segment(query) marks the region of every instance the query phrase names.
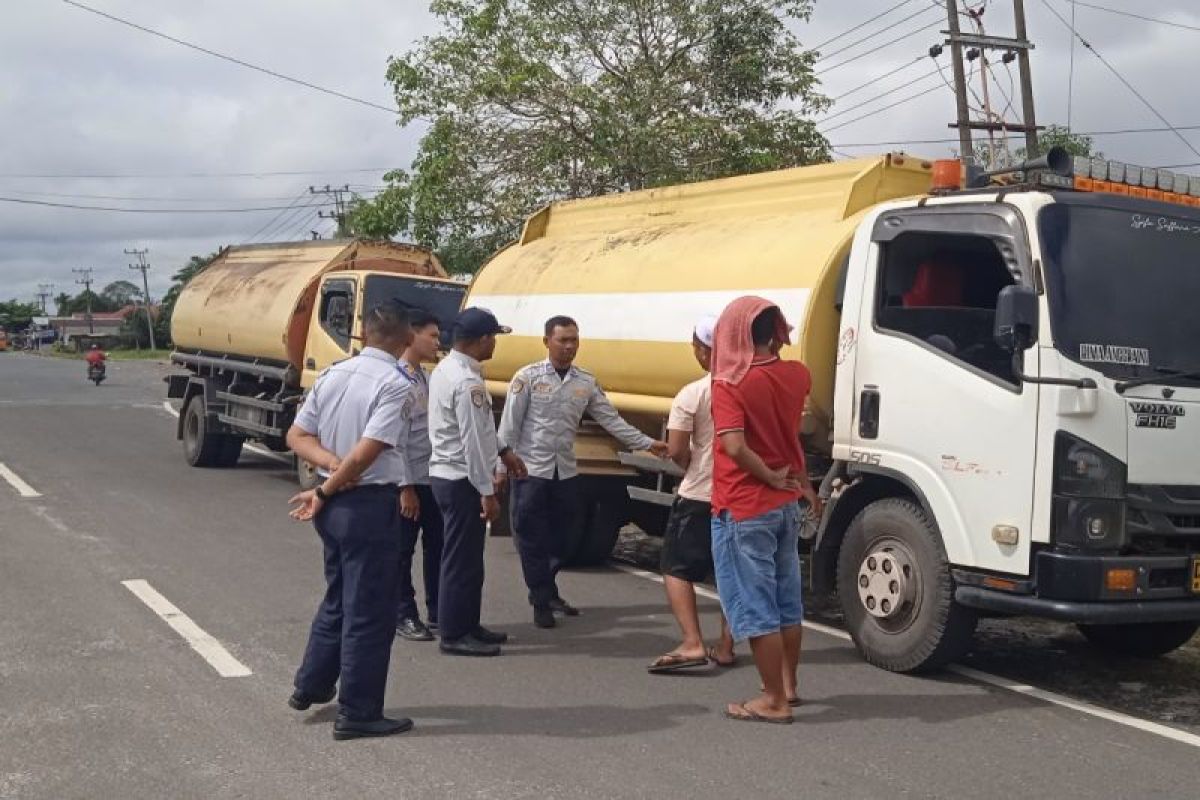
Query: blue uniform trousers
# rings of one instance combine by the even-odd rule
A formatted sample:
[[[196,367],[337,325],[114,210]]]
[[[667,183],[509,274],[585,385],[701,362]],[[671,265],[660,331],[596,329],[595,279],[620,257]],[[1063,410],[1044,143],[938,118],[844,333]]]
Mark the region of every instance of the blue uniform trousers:
[[[481,615],[482,590],[484,579],[484,549],[486,537],[486,523],[481,517],[481,496],[468,479],[450,480],[433,477],[432,489],[443,518],[444,536],[439,587],[438,622],[442,641],[454,641],[474,632],[480,623]]]
[[[339,702],[341,715],[353,720],[370,721],[381,718],[394,631],[399,557],[398,494],[397,487],[372,485],[333,495],[313,521],[324,546],[324,568],[327,590],[314,619],[303,661],[295,677],[294,686],[306,695],[319,696],[328,692],[340,681]]]
[[[435,624],[438,620],[438,603],[440,572],[443,546],[443,519],[431,487],[427,485],[416,485],[415,489],[420,505],[420,516],[415,520],[400,518],[400,533],[399,595],[397,611],[397,622],[409,618],[418,618],[419,614],[412,576],[412,565],[418,538],[421,538],[425,599],[428,621]]]
[[[511,501],[513,506],[514,533],[531,604],[536,607],[545,606],[558,597],[556,577],[561,568],[567,543],[574,540],[570,528],[579,524],[579,501],[578,478],[550,479],[528,477],[513,480]]]

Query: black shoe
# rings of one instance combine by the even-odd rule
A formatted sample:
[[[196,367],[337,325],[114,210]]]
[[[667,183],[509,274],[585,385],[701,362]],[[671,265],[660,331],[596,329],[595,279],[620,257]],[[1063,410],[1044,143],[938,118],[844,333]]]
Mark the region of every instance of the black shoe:
[[[428,627],[418,618],[413,617],[403,619],[397,624],[396,633],[397,636],[406,640],[413,641],[432,641],[435,637]]]
[[[336,696],[336,688],[332,688],[327,694],[319,695],[310,695],[298,689],[295,690],[288,701],[288,705],[295,710],[300,711],[304,711],[310,708],[314,704],[325,704],[331,702]]]
[[[370,722],[356,721],[339,716],[335,722],[333,733],[333,738],[340,741],[361,738],[388,736],[408,732],[413,728],[413,720],[406,718],[392,719],[384,717]]]
[[[481,642],[488,644],[493,644],[498,645],[506,643],[509,638],[508,633],[493,631],[481,625],[472,632],[471,636]]]
[[[431,620],[426,623],[427,629],[432,633],[436,635],[439,631],[439,625],[435,620]]]
[[[534,606],[534,622],[537,627],[542,628],[552,628],[557,625],[552,608],[549,606]]]
[[[499,645],[482,642],[470,634],[457,640],[449,641],[443,639],[439,646],[442,653],[453,655],[480,657],[500,656],[501,652]]]
[[[574,617],[580,615],[580,611],[561,598],[556,598],[551,600],[549,606],[552,611],[561,615]]]

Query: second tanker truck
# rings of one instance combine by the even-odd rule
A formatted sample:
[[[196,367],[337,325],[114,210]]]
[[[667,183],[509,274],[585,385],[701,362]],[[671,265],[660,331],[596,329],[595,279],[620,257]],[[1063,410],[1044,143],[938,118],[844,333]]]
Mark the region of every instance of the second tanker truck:
[[[1089,640],[1116,651],[1153,656],[1183,645],[1200,626],[1200,317],[1200,181],[1162,171],[1057,156],[1001,185],[962,188],[957,163],[935,175],[931,162],[893,155],[556,204],[529,218],[518,241],[495,256],[476,277],[466,303],[490,308],[516,335],[503,338],[486,372],[497,399],[520,366],[543,358],[542,325],[559,313],[578,319],[584,342],[578,362],[596,374],[616,406],[645,431],[659,437],[674,392],[700,375],[688,346],[694,321],[746,293],[774,299],[796,329],[797,345],[784,355],[807,362],[815,382],[803,425],[805,446],[828,502],[823,517],[806,525],[814,589],[837,591],[849,633],[867,660],[888,670],[915,671],[942,665],[965,652],[980,614],[1032,615],[1077,623]],[[580,552],[603,558],[627,520],[654,531],[671,496],[652,460],[622,453],[601,431],[585,425],[577,448],[589,498]]]
[[[237,463],[245,441],[254,439],[277,451],[286,452],[285,436],[304,393],[322,369],[357,352],[362,346],[363,312],[393,297],[437,315],[445,332],[460,307],[466,285],[449,279],[435,256],[428,250],[392,242],[324,241],[229,247],[187,284],[178,299],[172,318],[173,363],[187,370],[168,377],[168,396],[181,402],[178,432],[187,462],[196,467],[229,467]],[[310,465],[296,461],[301,485],[313,484],[315,476]]]

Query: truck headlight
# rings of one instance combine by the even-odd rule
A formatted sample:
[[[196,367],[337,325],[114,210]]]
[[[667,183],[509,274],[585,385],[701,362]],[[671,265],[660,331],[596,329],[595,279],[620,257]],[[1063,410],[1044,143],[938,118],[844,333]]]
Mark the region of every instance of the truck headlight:
[[[1055,545],[1071,548],[1103,550],[1118,550],[1128,543],[1125,520],[1126,469],[1124,464],[1103,450],[1081,439],[1060,431],[1056,436],[1053,517]]]

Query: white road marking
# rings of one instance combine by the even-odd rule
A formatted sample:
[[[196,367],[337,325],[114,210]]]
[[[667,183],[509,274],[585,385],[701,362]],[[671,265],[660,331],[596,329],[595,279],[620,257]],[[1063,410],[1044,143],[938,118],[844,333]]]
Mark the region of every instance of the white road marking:
[[[42,497],[41,493],[37,491],[21,478],[6,465],[0,462],[0,476],[14,488],[21,497],[31,498],[36,497]]]
[[[218,641],[202,629],[192,620],[143,579],[121,581],[122,584],[141,600],[173,629],[223,677],[240,677],[252,675],[251,670],[239,661]]]
[[[251,444],[245,444],[244,449],[249,450],[272,460],[292,466],[294,463],[291,456],[275,452],[257,445]],[[171,405],[169,401],[163,401],[162,408],[174,417],[178,418],[180,412]]]
[[[1200,735],[1105,708],[969,667],[954,664],[947,667],[947,671],[976,682],[1027,696],[1061,707],[1175,741],[1187,745],[1200,748]],[[848,632],[819,623],[804,621],[803,626],[808,629],[850,642]],[[610,564],[618,570],[634,576],[662,583],[662,575],[617,563]],[[696,585],[696,594],[713,599],[718,599],[717,593],[708,587]]]

